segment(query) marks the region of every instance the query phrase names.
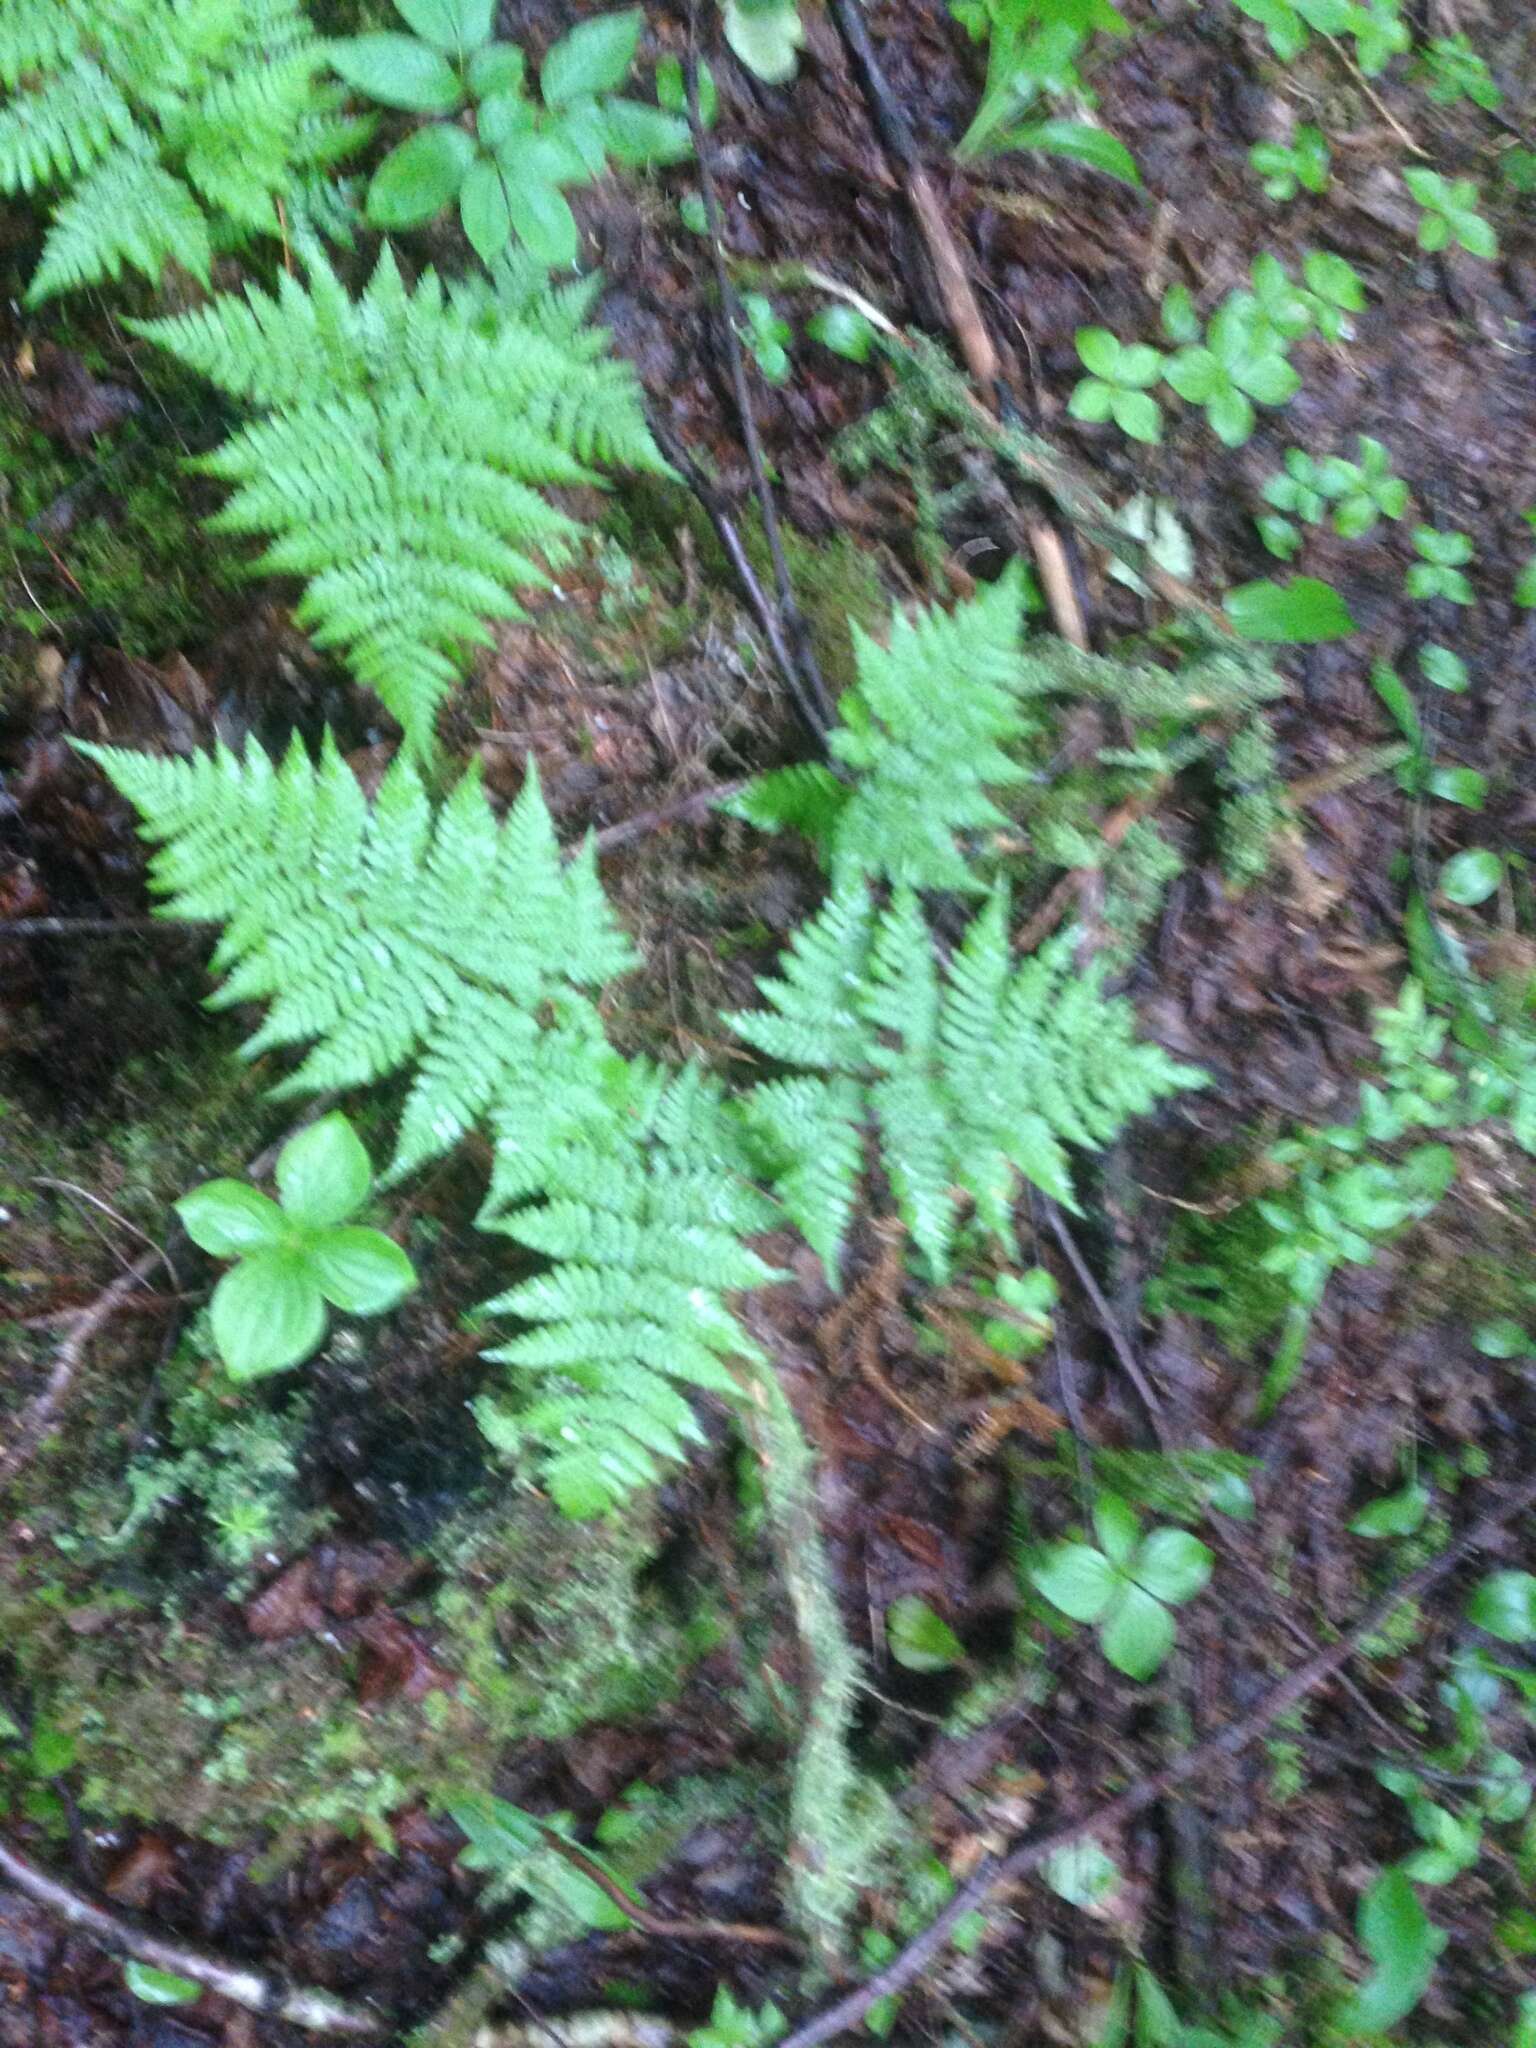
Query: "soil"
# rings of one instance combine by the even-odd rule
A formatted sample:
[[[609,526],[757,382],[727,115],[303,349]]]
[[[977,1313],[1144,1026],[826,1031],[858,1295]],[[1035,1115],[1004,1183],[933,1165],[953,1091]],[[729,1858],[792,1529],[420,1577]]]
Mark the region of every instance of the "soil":
[[[1519,0],[1429,6],[1429,32],[1471,34],[1505,91],[1501,113],[1429,100],[1404,62],[1366,83],[1322,41],[1287,68],[1235,7],[1146,0],[1091,66],[1100,117],[1135,153],[1144,190],[1033,153],[955,164],[985,59],[942,6],[896,0],[868,17],[1028,422],[1091,471],[1114,504],[1145,492],[1174,508],[1207,594],[1277,573],[1252,517],[1288,446],[1329,456],[1376,436],[1415,488],[1415,513],[1356,542],[1309,528],[1303,567],[1339,588],[1361,630],[1339,644],[1285,650],[1274,722],[1285,781],[1315,789],[1262,882],[1234,890],[1206,844],[1200,788],[1175,780],[1162,813],[1188,859],[1123,977],[1148,1033],[1213,1076],[1110,1154],[1068,1255],[1042,1212],[1023,1248],[1059,1281],[1057,1336],[1027,1384],[1045,1425],[993,1426],[1018,1392],[937,1343],[882,1217],[862,1220],[844,1311],[803,1252],[756,1312],[821,1465],[818,1499],[845,1624],[868,1664],[857,1752],[952,1874],[1027,1827],[1108,1793],[1224,1723],[1446,1536],[1445,1521],[1383,1546],[1344,1533],[1361,1503],[1425,1473],[1452,1525],[1530,1464],[1536,1381],[1478,1353],[1471,1333],[1490,1310],[1530,1313],[1532,1160],[1509,1146],[1469,1139],[1455,1188],[1428,1223],[1332,1279],[1297,1385],[1269,1421],[1254,1419],[1258,1363],[1145,1296],[1194,1214],[1218,1210],[1269,1138],[1353,1114],[1376,1007],[1405,976],[1404,892],[1469,844],[1518,856],[1500,899],[1444,916],[1485,973],[1531,961],[1536,614],[1512,603],[1536,504],[1536,202],[1501,178],[1536,96],[1536,24]],[[18,1415],[47,1380],[56,1328],[152,1243],[164,1260],[92,1347],[61,1439],[0,1506],[0,1795],[28,1853],[164,1930],[378,2006],[404,2041],[519,1927],[515,1909],[486,1906],[441,1802],[467,1775],[589,1834],[632,1788],[675,1793],[688,1817],[642,1875],[654,1915],[774,1926],[796,1653],[762,1539],[747,1535],[725,1427],[611,1557],[525,1500],[506,1511],[465,1404],[489,1376],[460,1318],[497,1285],[488,1245],[467,1229],[484,1161],[467,1155],[398,1197],[431,1246],[419,1301],[354,1355],[327,1353],[288,1431],[291,1521],[238,1570],[209,1543],[207,1498],[189,1481],[115,1552],[133,1471],[194,1425],[211,1463],[248,1453],[197,1407],[184,1340],[212,1276],[167,1221],[186,1186],[242,1167],[285,1122],[233,1055],[239,1019],[207,1017],[204,936],[150,925],[131,820],[70,739],[173,749],[335,727],[364,780],[382,771],[394,737],[292,626],[288,590],[241,581],[193,523],[208,503],[189,481],[180,506],[196,591],[169,611],[96,603],[82,535],[148,551],[137,484],[146,441],[163,469],[219,432],[94,302],[65,330],[8,306],[2,325],[10,567],[0,628],[0,1387],[0,1415]],[[895,2040],[1075,2042],[1127,1948],[1148,1957],[1186,2009],[1282,1983],[1293,2040],[1331,2040],[1307,2002],[1356,1969],[1354,1905],[1374,1871],[1413,1846],[1407,1814],[1369,1769],[1447,1739],[1440,1685],[1466,1632],[1462,1575],[1261,1745],[1110,1843],[1122,1881],[1087,1913],[1036,1884],[998,1901],[979,1951],[933,1971],[899,2009]],[[680,490],[621,493],[605,550],[500,642],[443,722],[447,754],[510,799],[530,749],[569,840],[805,754],[805,741],[706,519]],[[1173,1442],[1250,1455],[1256,1518],[1221,1524],[1218,1593],[1186,1609],[1170,1674],[1151,1689],[1114,1676],[1086,1632],[1020,1626],[1017,1516],[1045,1535],[1075,1519],[1073,1479],[1048,1447],[1051,1415],[1071,1411],[1093,1447],[1146,1448],[1150,1422],[1105,1323],[1129,1334]],[[904,326],[948,333],[907,202],[829,17],[809,5],[800,77],[767,88],[718,47],[711,158],[743,282],[815,264]],[[956,512],[937,571],[914,545],[915,498],[901,475],[847,476],[832,443],[885,395],[884,370],[841,361],[802,333],[819,293],[766,284],[797,332],[788,382],[751,387],[818,656],[834,688],[850,678],[848,616],[873,625],[893,599],[962,595],[1014,550],[1016,503],[993,488]],[[1156,448],[1069,416],[1080,327],[1156,342],[1159,300],[1177,282],[1207,311],[1270,249],[1292,269],[1318,246],[1347,256],[1368,286],[1350,341],[1300,345],[1303,392],[1234,452],[1177,402]],[[625,1043],[665,1055],[720,1052],[711,1024],[816,900],[817,876],[785,845],[698,812],[605,854],[602,876],[646,958],[615,1022]],[[607,320],[669,431],[707,470],[766,575],[706,244],[679,216],[696,170],[602,182],[575,199]],[[0,2048],[284,2048],[306,2036],[209,1995],[171,2011],[136,2001],[110,1957],[0,1888]],[[722,1978],[748,2001],[808,2010],[796,1960],[771,1947],[567,1929],[491,2007],[508,2027],[628,2004],[696,2026]],[[1534,1976],[1529,1937],[1495,1938],[1530,1897],[1534,1837],[1509,1826],[1477,1867],[1430,1902],[1452,1938],[1410,2038],[1468,2047],[1496,2039]],[[1371,675],[1382,661],[1410,680],[1441,759],[1486,777],[1484,808],[1412,801],[1373,753],[1398,736]],[[1447,174],[1479,180],[1501,258],[1417,250],[1404,132]],[[1415,604],[1403,588],[1416,520],[1472,536],[1475,607]],[[1328,191],[1268,201],[1246,157],[1302,120],[1324,126],[1335,154]],[[966,1646],[963,1666],[923,1675],[894,1662],[881,1617],[907,1595],[939,1611]],[[1146,607],[1085,540],[1072,547],[1095,647],[1143,629]],[[569,24],[569,7],[514,0],[500,26],[537,53]],[[1427,637],[1454,647],[1472,675],[1463,695],[1419,684],[1413,652]],[[897,1941],[912,1931],[910,1874],[864,1900],[863,1920]],[[1536,1760],[1531,1718],[1505,1703],[1495,1734],[1528,1774]],[[60,1746],[29,1772],[14,1766],[44,1700]],[[687,48],[687,16],[651,9],[647,55]],[[1493,1561],[1530,1565],[1530,1529]]]

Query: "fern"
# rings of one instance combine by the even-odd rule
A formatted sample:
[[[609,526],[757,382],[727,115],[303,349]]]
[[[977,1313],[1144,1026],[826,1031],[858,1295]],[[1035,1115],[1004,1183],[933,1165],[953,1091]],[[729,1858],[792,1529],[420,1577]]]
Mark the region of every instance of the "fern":
[[[570,301],[542,300],[530,318],[517,318],[472,295],[449,298],[430,271],[411,292],[387,248],[363,297],[353,301],[312,246],[308,289],[286,274],[272,296],[253,289],[175,319],[139,323],[139,331],[232,395],[260,408],[260,416],[198,466],[236,487],[214,529],[272,536],[256,568],[309,579],[297,616],[322,646],[341,648],[356,678],[376,691],[418,752],[429,752],[435,711],[459,672],[466,646],[489,642],[485,618],[523,616],[511,590],[550,582],[544,560],[571,544],[581,527],[541,496],[538,486],[597,482],[599,462],[666,473],[645,424],[633,371],[605,354],[606,335],[577,328]]]
[[[0,114],[0,191],[29,193],[52,186],[72,187],[56,209],[27,298],[34,303],[72,287],[117,277],[127,265],[156,280],[172,258],[206,282],[213,246],[280,228],[276,202],[365,140],[370,124],[341,117],[341,90],[320,80],[325,49],[295,0],[9,0],[0,14],[0,77],[13,95]]]
[[[858,680],[839,700],[839,721],[827,748],[844,773],[820,764],[794,765],[755,779],[728,807],[762,830],[796,830],[813,841],[837,888],[867,876],[917,888],[980,892],[975,856],[1012,820],[990,795],[1037,780],[1028,745],[1049,734],[1050,699],[1099,701],[1139,724],[1186,724],[1213,714],[1250,714],[1284,687],[1267,658],[1248,649],[1203,648],[1180,670],[1095,656],[1048,635],[1022,639],[1023,583],[1011,572],[963,606],[895,617],[884,647],[853,626]]]
[[[959,1193],[970,1196],[979,1224],[1012,1249],[1012,1207],[1020,1177],[1075,1208],[1066,1144],[1097,1148],[1110,1143],[1129,1119],[1204,1076],[1135,1036],[1130,1003],[1103,995],[1103,965],[1077,969],[1068,933],[1016,966],[1009,955],[1007,890],[996,888],[942,971],[915,894],[904,889],[881,911],[862,886],[840,890],[790,944],[779,977],[760,984],[769,1006],[728,1020],[746,1042],[776,1060],[813,1073],[760,1086],[746,1097],[743,1113],[760,1143],[785,1206],[833,1276],[853,1209],[866,1128],[872,1120],[899,1211],[936,1279],[952,1266]]]
[[[492,1399],[480,1403],[481,1424],[494,1444],[541,1449],[547,1483],[567,1513],[593,1514],[655,1477],[701,1435],[683,1389],[736,1394],[730,1363],[760,1358],[727,1299],[774,1276],[742,1240],[773,1222],[777,1209],[751,1182],[745,1136],[712,1088],[692,1069],[669,1079],[608,1045],[593,996],[634,961],[597,882],[591,846],[563,862],[533,771],[507,819],[498,824],[473,774],[435,808],[408,758],[390,769],[371,804],[329,740],[317,766],[295,745],[278,768],[258,748],[179,761],[86,747],[137,810],[152,841],[151,881],[167,915],[224,924],[212,964],[225,978],[213,1005],[267,1001],[267,1018],[243,1048],[248,1058],[304,1043],[314,1049],[276,1092],[288,1095],[409,1075],[392,1178],[446,1151],[474,1124],[493,1133],[495,1166],[480,1222],[554,1263],[487,1305],[530,1326],[490,1356],[539,1381],[539,1399],[511,1417]]]

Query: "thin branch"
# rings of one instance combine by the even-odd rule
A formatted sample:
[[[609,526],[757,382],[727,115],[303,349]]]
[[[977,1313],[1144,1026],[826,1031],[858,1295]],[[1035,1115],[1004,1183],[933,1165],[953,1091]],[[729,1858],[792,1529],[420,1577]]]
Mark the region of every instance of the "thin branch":
[[[321,1991],[295,1987],[253,1968],[155,1934],[125,1914],[105,1908],[41,1868],[0,1837],[0,1878],[73,1928],[113,1952],[185,1978],[250,2011],[306,2029],[361,2039],[379,2039],[384,2031],[382,2021]]]
[[[655,1913],[636,1900],[598,1861],[538,1817],[529,1816],[548,1847],[596,1886],[641,1930],[657,1937],[684,1940],[724,1940],[759,1946],[798,1949],[800,1945],[786,1930],[756,1924],[670,1918]]]
[[[156,933],[169,934],[185,923],[153,917],[123,918],[75,918],[49,916],[11,920],[0,920],[0,941],[8,939],[63,938],[109,936],[142,936]]]
[[[889,1963],[854,1990],[785,2036],[779,2048],[815,2048],[861,2023],[878,2000],[903,1993],[946,1948],[957,1925],[1001,1887],[1026,1878],[1056,1852],[1090,1835],[1107,1835],[1123,1827],[1172,1792],[1246,1749],[1275,1721],[1350,1662],[1402,1604],[1421,1598],[1477,1552],[1494,1543],[1507,1523],[1536,1506],[1536,1478],[1527,1478],[1502,1505],[1478,1521],[1448,1548],[1370,1604],[1351,1630],[1273,1684],[1254,1708],[1184,1752],[1163,1769],[1134,1782],[1125,1791],[1036,1836],[1026,1838],[1002,1856],[989,1858],[958,1888],[936,1918]]]
[[[945,314],[976,387],[994,402],[1003,382],[1001,362],[942,205],[920,157],[910,124],[885,80],[865,23],[861,0],[832,0],[832,11],[884,146],[898,166],[907,199],[932,265]],[[1089,637],[1062,539],[1049,520],[1025,511],[1021,521],[1058,634],[1074,645],[1086,649]]]
[[[720,783],[620,821],[595,833],[595,847],[600,854],[628,844],[672,824],[696,822],[708,817],[714,809],[748,786],[745,779]]]
[[[780,615],[794,659],[796,705],[813,737],[821,743],[833,720],[832,702],[812,649],[806,625],[794,596],[775,505],[758,433],[737,320],[740,309],[726,263],[723,219],[699,105],[698,76],[697,0],[690,8],[689,42],[685,72],[687,113],[700,180],[713,270],[720,303],[726,355],[746,453],[754,482],[775,579]]]
[[[1057,1204],[1046,1200],[1045,1210],[1053,1231],[1086,1294],[1121,1367],[1142,1402],[1153,1435],[1161,1449],[1168,1450],[1170,1440],[1162,1401],[1146,1375],[1133,1348],[1091,1268],[1084,1257]]]

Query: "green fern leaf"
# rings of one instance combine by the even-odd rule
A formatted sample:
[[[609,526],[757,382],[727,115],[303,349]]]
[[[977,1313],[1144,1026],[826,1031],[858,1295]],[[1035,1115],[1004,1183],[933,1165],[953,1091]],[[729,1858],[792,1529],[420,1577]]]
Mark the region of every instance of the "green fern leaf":
[[[13,90],[28,73],[45,74],[62,70],[80,53],[85,31],[84,10],[62,4],[62,0],[8,0],[0,13],[0,85]]]
[[[1012,1250],[1012,1213],[1021,1179],[1076,1207],[1066,1145],[1096,1150],[1112,1141],[1127,1121],[1204,1076],[1136,1038],[1132,1006],[1103,992],[1103,965],[1077,970],[1068,933],[1016,967],[1008,954],[1008,894],[998,887],[941,973],[916,894],[899,890],[889,907],[875,915],[863,889],[834,894],[817,918],[797,934],[781,963],[782,976],[759,984],[769,1007],[728,1019],[741,1038],[769,1056],[830,1078],[770,1081],[749,1094],[743,1115],[760,1142],[764,1167],[794,1220],[833,1272],[855,1197],[863,1130],[873,1123],[898,1210],[936,1278],[950,1271],[961,1194],[969,1197],[980,1225]]]
[[[225,390],[265,411],[199,466],[235,488],[213,529],[273,537],[256,568],[309,579],[298,615],[321,646],[340,648],[357,678],[377,692],[419,753],[430,751],[434,715],[472,645],[489,641],[485,619],[522,616],[514,590],[550,583],[547,560],[568,549],[582,529],[541,494],[546,486],[596,482],[598,463],[661,471],[629,367],[597,356],[587,337],[574,346],[559,332],[566,316],[545,309],[531,325],[498,314],[487,327],[484,302],[468,295],[449,300],[430,271],[411,293],[387,248],[364,295],[353,302],[312,246],[308,249],[309,289],[285,276],[273,296],[252,290],[175,319],[142,323],[138,330]]]
[[[110,78],[90,58],[78,57],[65,68],[43,79],[35,90],[19,93],[0,113],[0,190],[24,193],[85,172],[117,143],[128,142],[138,132],[133,113]]]
[[[149,149],[130,142],[116,149],[93,167],[56,210],[41,260],[28,288],[27,302],[35,305],[65,290],[118,277],[129,267],[156,281],[172,259],[206,284],[213,259],[206,220],[183,185],[163,169]]]

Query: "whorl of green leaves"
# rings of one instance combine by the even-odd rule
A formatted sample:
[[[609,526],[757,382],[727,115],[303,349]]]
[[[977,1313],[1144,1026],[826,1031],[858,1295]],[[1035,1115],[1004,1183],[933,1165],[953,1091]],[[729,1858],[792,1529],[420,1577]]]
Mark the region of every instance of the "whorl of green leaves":
[[[548,563],[581,534],[579,522],[550,504],[540,487],[600,482],[599,464],[665,473],[646,426],[634,371],[606,354],[607,334],[577,325],[570,299],[546,294],[513,313],[485,294],[448,294],[430,270],[411,291],[386,247],[368,289],[354,301],[311,244],[305,252],[309,284],[284,274],[273,294],[222,295],[196,313],[139,324],[138,331],[257,412],[257,418],[197,465],[235,488],[211,525],[217,531],[271,536],[255,568],[308,579],[297,616],[321,646],[340,648],[357,679],[376,691],[418,753],[430,752],[434,715],[474,643],[489,644],[486,618],[523,616],[514,589],[550,584]]]

